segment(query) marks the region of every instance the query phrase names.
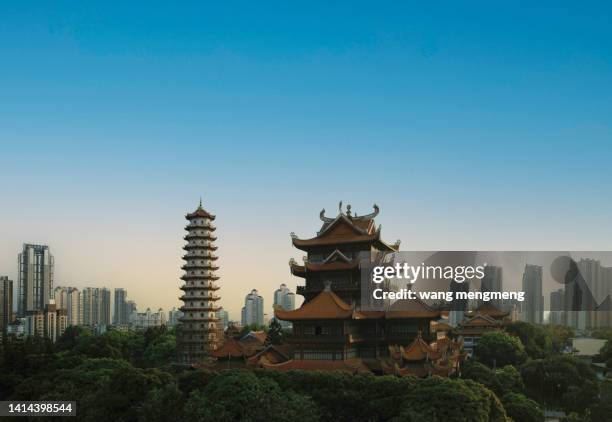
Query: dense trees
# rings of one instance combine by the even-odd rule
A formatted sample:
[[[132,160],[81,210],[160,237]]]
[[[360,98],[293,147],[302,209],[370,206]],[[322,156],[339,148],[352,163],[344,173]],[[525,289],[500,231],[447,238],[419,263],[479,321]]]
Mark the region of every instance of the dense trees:
[[[495,332],[485,335],[476,347],[475,358],[462,364],[461,379],[396,377],[357,374],[309,372],[279,372],[267,370],[233,370],[217,372],[179,368],[170,365],[176,347],[174,333],[164,328],[149,330],[143,333],[110,331],[96,337],[83,328],[70,328],[55,345],[38,338],[8,341],[0,346],[0,400],[76,400],[80,421],[230,421],[234,420],[267,421],[445,421],[539,422],[543,420],[542,409],[564,409],[575,421],[590,422],[611,420],[612,382],[599,382],[588,365],[573,357],[560,354],[572,332],[561,327],[535,327],[521,323],[512,325],[512,333]],[[281,333],[272,325],[268,332],[269,344],[276,344]],[[521,337],[531,344],[527,353]],[[604,348],[601,356],[606,356],[608,349]]]
[[[517,365],[523,363],[527,357],[522,342],[516,337],[502,331],[493,331],[482,336],[476,346],[474,352],[476,359],[480,362],[492,367],[496,366],[501,367],[507,365]]]

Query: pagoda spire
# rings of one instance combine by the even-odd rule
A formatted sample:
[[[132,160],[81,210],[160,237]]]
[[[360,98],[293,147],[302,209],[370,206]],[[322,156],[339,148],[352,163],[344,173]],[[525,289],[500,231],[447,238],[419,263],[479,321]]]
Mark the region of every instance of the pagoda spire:
[[[178,363],[189,365],[198,364],[211,355],[217,348],[221,335],[217,326],[218,321],[217,312],[219,308],[216,303],[220,298],[216,293],[219,288],[215,283],[219,278],[214,274],[218,267],[216,263],[217,257],[212,253],[217,249],[214,245],[216,228],[211,223],[216,217],[203,209],[200,197],[199,206],[195,211],[185,216],[188,222],[185,228],[187,234],[184,238],[187,242],[183,248],[186,252],[182,259],[186,262],[181,268],[185,271],[181,278],[185,282],[180,288],[184,293],[179,299],[184,303],[180,309],[183,313],[180,322],[177,335]]]

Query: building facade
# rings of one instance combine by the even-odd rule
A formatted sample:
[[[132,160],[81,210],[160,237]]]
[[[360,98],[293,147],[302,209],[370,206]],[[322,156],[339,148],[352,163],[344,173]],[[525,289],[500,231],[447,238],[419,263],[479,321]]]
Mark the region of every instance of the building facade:
[[[92,327],[105,327],[110,325],[111,306],[110,299],[110,290],[106,288],[93,288],[89,287],[84,289],[83,288],[82,296],[83,318],[83,324]]]
[[[18,256],[18,316],[23,317],[29,312],[38,310],[42,310],[52,297],[53,292],[54,270],[54,259],[50,252],[49,247],[45,245],[24,244],[22,252]]]
[[[220,335],[217,325],[218,320],[216,313],[218,309],[217,302],[220,298],[217,294],[219,287],[215,284],[219,278],[214,272],[219,268],[216,264],[217,256],[213,255],[217,248],[213,243],[217,239],[214,233],[216,229],[212,223],[216,217],[203,209],[201,202],[198,208],[184,217],[189,221],[185,229],[188,233],[184,238],[187,242],[183,249],[185,250],[182,281],[185,283],[180,287],[183,292],[179,299],[184,303],[180,309],[183,313],[178,326],[177,339],[177,363],[188,365],[200,363],[212,353],[217,348]]]
[[[172,327],[176,326],[179,322],[179,318],[183,315],[182,312],[174,307],[173,309],[168,312],[168,326]]]
[[[9,324],[13,321],[13,281],[6,276],[0,276],[0,341],[7,332],[7,328]]]
[[[218,326],[219,330],[224,331],[228,328],[229,320],[229,315],[227,311],[221,307],[217,310]]]
[[[543,321],[544,301],[542,293],[542,279],[543,271],[542,266],[527,264],[524,271],[522,281],[522,289],[525,293],[525,299],[522,304],[521,315],[521,320],[535,324],[541,324]]]
[[[68,288],[68,292],[67,309],[66,307],[68,321],[68,325],[74,326],[83,325],[83,310],[81,292],[77,288],[71,287]]]
[[[295,294],[283,283],[274,293],[274,309],[279,308],[288,311],[295,309]],[[288,321],[280,321],[281,326],[286,329],[291,328],[291,323]]]
[[[145,330],[149,328],[160,327],[166,324],[166,319],[165,312],[161,308],[156,312],[151,312],[150,308],[146,308],[148,309],[143,313],[133,313],[130,315],[129,322],[131,328],[135,330]]]
[[[253,325],[262,326],[265,324],[264,317],[264,298],[260,295],[256,289],[253,289],[250,293],[246,295],[245,300],[245,304],[242,309],[241,314],[241,322],[243,326]]]
[[[129,323],[129,317],[127,305],[127,291],[122,288],[114,288],[114,308],[113,325],[125,325]]]
[[[25,319],[25,334],[31,336],[36,336],[48,338],[53,342],[56,342],[58,338],[62,336],[66,329],[67,325],[67,318],[65,309],[57,309],[54,299],[49,299],[49,303],[46,305],[44,310],[38,310],[29,312]]]
[[[430,329],[433,321],[441,318],[441,311],[432,308],[418,300],[401,300],[375,311],[361,307],[361,263],[378,262],[385,254],[399,251],[399,241],[392,245],[381,240],[380,227],[376,228],[374,220],[380,210],[374,205],[374,213],[358,217],[351,212],[351,207],[347,206],[346,212],[341,211],[336,218],[327,218],[324,209],[319,215],[323,223],[315,238],[301,239],[292,233],[292,242],[295,247],[307,253],[302,266],[294,260],[290,260],[291,273],[305,280],[305,286],[298,286],[297,293],[304,296],[304,302],[301,307],[292,311],[286,311],[278,307],[274,310],[277,319],[293,322],[292,336],[288,339],[293,347],[293,359],[280,365],[261,364],[266,368],[287,370],[292,369],[328,369],[357,371],[361,368],[381,373],[424,376],[434,374],[447,376],[455,372],[458,366],[459,346],[449,339],[436,339]]]

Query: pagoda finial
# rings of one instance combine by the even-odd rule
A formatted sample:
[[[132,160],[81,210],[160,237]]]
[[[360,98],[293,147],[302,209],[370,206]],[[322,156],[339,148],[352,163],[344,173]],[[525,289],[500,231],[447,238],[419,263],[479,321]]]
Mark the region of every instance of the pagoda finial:
[[[352,205],[348,204],[347,203],[346,212],[347,217],[351,217],[351,206]]]
[[[202,197],[200,197],[199,204],[199,208],[202,208]]]

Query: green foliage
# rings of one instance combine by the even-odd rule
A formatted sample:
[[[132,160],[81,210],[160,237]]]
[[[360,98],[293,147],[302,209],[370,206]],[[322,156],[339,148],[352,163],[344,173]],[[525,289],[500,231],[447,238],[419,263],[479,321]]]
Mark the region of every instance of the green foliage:
[[[502,401],[507,414],[515,421],[526,422],[544,422],[544,413],[537,403],[521,394],[515,393],[509,393],[503,396]]]
[[[309,421],[319,421],[316,405],[309,398],[290,391],[283,391],[276,382],[268,378],[258,379],[252,371],[223,371],[202,391],[193,391],[190,395],[185,406],[185,416],[188,420],[199,421],[268,421],[272,422]]]
[[[283,336],[282,327],[279,321],[274,317],[270,322],[270,323],[265,343],[267,345],[277,345],[282,344],[283,340]]]
[[[479,340],[474,350],[474,354],[477,361],[481,362],[490,367],[502,367],[506,365],[517,365],[523,363],[527,357],[522,343],[520,339],[505,332],[501,331],[492,331],[482,336]]]
[[[521,375],[525,384],[528,396],[553,408],[562,408],[568,412],[574,411],[583,412],[595,401],[599,390],[595,373],[587,364],[573,357],[564,355],[529,361],[521,367]]]
[[[574,337],[575,335],[574,329],[570,327],[562,325],[546,325],[542,327],[547,333],[550,337],[551,341],[552,351],[554,353],[561,353],[566,347],[570,345],[570,339]]]
[[[469,361],[464,364],[462,371],[462,378],[473,380],[482,384],[494,392],[499,398],[508,393],[524,393],[524,387],[523,382],[519,371],[515,367],[508,365],[502,368],[494,370],[478,362]]]
[[[507,326],[506,330],[508,333],[518,337],[521,341],[528,356],[535,359],[545,357],[551,354],[553,350],[553,341],[550,332],[543,326],[521,321],[516,321]],[[561,341],[560,337],[557,341]]]

